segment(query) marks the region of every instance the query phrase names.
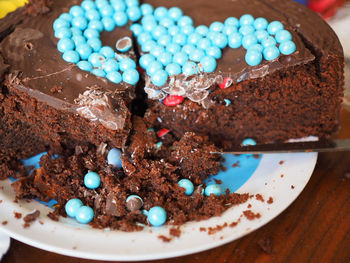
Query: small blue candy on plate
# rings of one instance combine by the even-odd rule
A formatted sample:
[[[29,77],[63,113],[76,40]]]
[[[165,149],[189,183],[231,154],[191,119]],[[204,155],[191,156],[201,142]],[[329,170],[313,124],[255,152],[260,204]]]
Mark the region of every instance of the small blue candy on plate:
[[[88,172],[84,177],[84,183],[87,188],[91,189],[95,189],[99,187],[101,182],[100,176],[97,173],[93,172]]]
[[[108,165],[111,165],[117,168],[121,168],[122,167],[121,154],[122,154],[120,150],[116,148],[112,148],[108,153],[107,158]]]
[[[166,212],[163,208],[159,206],[154,206],[156,207],[152,207],[148,212],[147,217],[150,224],[154,226],[159,226],[163,225],[166,221],[167,216]]]
[[[135,69],[131,69],[129,68],[123,72],[122,77],[124,82],[130,84],[130,85],[134,85],[138,82],[139,78],[139,74],[137,70]]]
[[[80,199],[71,199],[66,203],[65,208],[65,210],[68,216],[73,217],[75,217],[79,208],[84,205]]]
[[[75,218],[78,222],[83,224],[87,224],[87,223],[91,222],[94,216],[94,212],[92,208],[88,206],[82,206],[77,210]]]
[[[194,190],[194,186],[192,182],[188,179],[180,179],[182,180],[178,181],[178,185],[181,187],[185,189],[185,194],[189,196],[190,195],[192,194]]]
[[[247,138],[243,140],[242,144],[243,146],[256,145],[256,141],[254,139],[250,138]]]
[[[204,193],[206,196],[210,196],[212,194],[217,195],[217,196],[222,194],[222,190],[220,186],[216,184],[211,184],[207,186],[206,187],[204,191]]]

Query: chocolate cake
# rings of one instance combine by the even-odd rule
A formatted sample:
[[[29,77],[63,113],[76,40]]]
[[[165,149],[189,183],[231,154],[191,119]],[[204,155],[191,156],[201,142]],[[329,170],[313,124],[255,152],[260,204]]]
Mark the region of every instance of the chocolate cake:
[[[12,184],[18,199],[56,200],[58,204],[49,217],[56,220],[61,216],[70,216],[98,228],[109,228],[127,231],[140,230],[144,225],[181,224],[191,220],[199,220],[219,215],[230,207],[245,202],[250,194],[222,193],[218,182],[208,185],[203,181],[221,170],[221,156],[212,153],[241,143],[246,138],[252,138],[260,144],[308,136],[327,137],[338,128],[343,89],[344,56],[337,37],[322,19],[304,7],[288,0],[202,1],[183,1],[145,0],[140,8],[137,0],[110,0],[112,7],[104,0],[67,1],[31,0],[28,4],[0,20],[0,120],[0,180],[10,177],[19,179]],[[296,47],[273,58],[269,55],[247,59],[245,47],[231,47],[222,45],[219,57],[205,64],[200,61],[197,74],[186,74],[191,68],[169,75],[163,71],[154,77],[147,68],[139,69],[141,80],[133,84],[110,77],[104,67],[107,57],[100,61],[101,65],[89,70],[78,63],[83,60],[85,66],[94,63],[80,53],[80,61],[73,56],[78,50],[78,43],[70,47],[59,42],[66,38],[58,34],[59,27],[69,25],[68,44],[73,31],[83,33],[76,29],[86,18],[73,22],[74,17],[82,17],[77,12],[87,16],[82,10],[94,9],[96,17],[113,16],[113,21],[105,20],[102,29],[107,29],[98,35],[105,46],[117,47],[112,59],[120,63],[127,58],[142,67],[141,58],[148,52],[155,54],[154,50],[145,48],[137,31],[148,18],[153,21],[145,39],[153,41],[151,34],[157,34],[153,27],[177,22],[159,19],[168,9],[175,5],[179,7],[174,14],[185,14],[183,30],[190,34],[197,25],[208,26],[231,17],[264,17],[268,22],[276,21],[290,33],[286,33]],[[49,153],[41,157],[40,167],[28,175],[20,160],[44,151]],[[73,210],[84,207],[84,215],[80,218]],[[160,54],[156,59],[163,62],[164,56]],[[110,24],[120,24],[111,31]],[[131,42],[130,51],[123,48]],[[281,41],[274,49],[281,50]],[[117,12],[126,10],[127,16]]]
[[[234,49],[227,47],[222,51],[222,56],[217,62],[217,67],[215,72],[189,76],[183,74],[172,76],[165,85],[158,87],[152,83],[149,75],[145,75],[145,90],[149,95],[149,108],[146,116],[155,126],[171,129],[175,136],[180,136],[189,130],[208,137],[217,145],[228,149],[233,145],[238,145],[246,138],[253,138],[259,143],[268,143],[309,136],[328,137],[337,130],[339,123],[339,115],[343,94],[344,78],[343,74],[344,62],[343,50],[335,33],[318,15],[293,1],[283,0],[250,0],[233,2],[229,0],[209,1],[196,0],[192,1],[179,0],[175,3],[187,15],[193,18],[194,26],[201,25],[209,26],[215,21],[224,21],[229,17],[240,17],[245,14],[250,14],[256,17],[263,17],[270,21],[280,20],[286,29],[288,29],[296,46],[296,52],[290,55],[282,55],[271,61],[264,61],[256,66],[250,66],[244,61],[245,49],[242,47]],[[166,106],[163,100],[172,95],[180,95],[186,99],[174,106]],[[147,0],[152,6],[164,6],[168,8],[174,6],[172,2],[161,0]],[[194,88],[197,81],[199,89]],[[184,91],[183,87],[189,87]]]

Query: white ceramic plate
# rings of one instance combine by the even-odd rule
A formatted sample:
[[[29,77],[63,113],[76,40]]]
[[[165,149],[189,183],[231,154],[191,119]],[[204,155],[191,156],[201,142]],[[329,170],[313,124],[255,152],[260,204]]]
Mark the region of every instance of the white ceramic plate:
[[[228,188],[236,190],[240,193],[261,194],[265,200],[265,203],[252,198],[246,203],[229,209],[221,216],[198,222],[190,222],[181,226],[181,236],[168,243],[163,242],[158,236],[162,235],[169,237],[169,230],[172,226],[166,226],[155,228],[146,227],[142,232],[127,233],[123,232],[93,229],[88,226],[79,224],[70,219],[61,218],[59,222],[52,221],[46,215],[52,209],[34,201],[30,203],[23,201],[14,204],[14,193],[10,185],[10,180],[0,181],[0,189],[2,185],[4,190],[0,190],[0,197],[3,201],[0,205],[0,230],[14,238],[30,245],[46,250],[75,257],[104,260],[119,260],[123,261],[156,259],[180,256],[201,251],[222,245],[237,239],[259,228],[277,216],[291,204],[301,192],[307,183],[312,173],[316,163],[317,153],[302,153],[298,154],[271,154],[262,156],[260,161],[251,156],[239,156],[241,167],[232,168],[232,162],[227,164],[230,169],[223,178],[224,184],[228,181]],[[23,219],[14,219],[14,211],[19,212],[25,215],[36,209],[41,210],[41,217],[28,228],[23,228]],[[203,227],[207,228],[231,223],[236,221],[241,217],[240,223],[234,227],[226,227],[212,235],[199,230]],[[249,209],[255,213],[260,213],[262,217],[252,220],[248,220],[241,214],[246,210],[249,203],[253,207]],[[253,162],[253,167],[248,167],[251,174],[247,177],[242,171]],[[237,185],[230,185],[230,181],[237,181],[243,175],[245,179]],[[266,201],[269,197],[273,197],[273,203],[268,205]],[[7,225],[2,225],[1,221],[8,221]]]

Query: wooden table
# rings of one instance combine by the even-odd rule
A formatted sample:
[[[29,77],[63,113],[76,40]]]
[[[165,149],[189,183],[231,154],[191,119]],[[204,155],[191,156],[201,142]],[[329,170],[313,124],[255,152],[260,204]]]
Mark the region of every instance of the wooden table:
[[[165,263],[220,262],[298,262],[350,262],[350,151],[341,153],[323,153],[319,155],[315,170],[309,182],[304,190],[294,203],[279,216],[265,226],[243,238],[220,247],[192,255],[171,259],[156,261]],[[27,245],[12,239],[10,249],[3,259],[3,263],[23,262],[30,263],[48,262],[53,263],[68,263],[99,262],[68,257],[44,251]],[[350,138],[350,113],[343,109],[341,117],[342,127],[337,137],[342,138]]]

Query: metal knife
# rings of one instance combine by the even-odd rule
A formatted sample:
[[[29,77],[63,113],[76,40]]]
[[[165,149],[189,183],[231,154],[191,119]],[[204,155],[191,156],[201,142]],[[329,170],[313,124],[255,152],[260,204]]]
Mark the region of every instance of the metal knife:
[[[327,140],[323,139],[318,141],[298,142],[277,143],[265,144],[259,144],[252,146],[237,146],[222,152],[211,152],[213,153],[217,153],[224,154],[222,153],[235,154],[262,154],[285,153],[308,152],[327,152],[346,151],[350,151],[350,139]]]

